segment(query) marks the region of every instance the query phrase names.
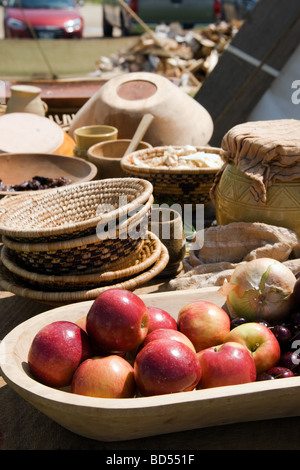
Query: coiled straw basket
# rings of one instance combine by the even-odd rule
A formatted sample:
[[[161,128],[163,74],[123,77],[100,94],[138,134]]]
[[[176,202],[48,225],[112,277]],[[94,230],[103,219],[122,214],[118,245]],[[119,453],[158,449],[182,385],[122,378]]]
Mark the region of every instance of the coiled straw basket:
[[[153,186],[153,193],[155,198],[165,197],[181,204],[207,204],[211,203],[210,190],[214,182],[218,169],[208,168],[166,168],[151,166],[151,162],[154,158],[163,156],[164,152],[170,149],[170,146],[161,146],[148,149],[140,150],[126,156],[121,159],[121,166],[126,176],[145,179],[151,182]],[[220,148],[208,147],[194,147],[200,152],[210,153],[222,155],[222,151]],[[145,163],[149,164],[149,167],[139,166],[132,162],[133,155]],[[180,150],[185,147],[180,146],[171,146],[175,150]]]
[[[6,236],[2,237],[3,245],[10,249],[13,253],[16,259],[22,264],[35,272],[52,274],[63,273],[79,273],[84,271],[105,270],[115,268],[120,268],[131,264],[132,260],[136,258],[136,254],[141,250],[146,236],[148,225],[148,215],[154,198],[151,196],[148,202],[134,215],[126,219],[117,226],[113,225],[111,229],[100,234],[88,235],[83,237],[51,242],[42,242],[32,243],[18,241]]]
[[[80,183],[28,196],[28,195],[3,198],[0,202],[0,234],[21,242],[51,242],[85,237],[96,233],[97,224],[109,224],[115,221],[119,222],[122,218],[139,211],[142,206],[147,203],[152,195],[153,187],[149,181],[138,178],[117,178]]]

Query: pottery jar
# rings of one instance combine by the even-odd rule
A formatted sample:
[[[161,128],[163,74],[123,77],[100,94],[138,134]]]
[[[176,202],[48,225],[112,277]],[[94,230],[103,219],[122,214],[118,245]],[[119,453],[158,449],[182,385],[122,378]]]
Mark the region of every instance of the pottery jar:
[[[180,212],[171,208],[161,207],[153,207],[151,211],[151,216],[149,222],[149,230],[157,236],[166,247],[168,251],[170,259],[166,267],[159,275],[161,277],[173,275],[177,274],[182,268],[182,261],[185,255],[186,249],[186,242],[182,217]]]
[[[300,236],[300,179],[284,182],[277,179],[267,190],[267,200],[265,204],[259,204],[254,197],[250,190],[252,183],[251,178],[238,169],[235,164],[229,164],[225,169],[215,190],[215,208],[216,218],[218,225],[224,225],[234,222],[259,222],[288,228],[294,231]]]
[[[223,137],[222,145],[225,155],[226,164],[217,176],[211,194],[215,204],[216,219],[219,226],[234,222],[259,222],[291,229],[300,237],[300,121],[292,120],[278,120],[276,121],[254,122],[237,125]]]
[[[45,116],[48,109],[47,104],[42,100],[40,96],[41,90],[39,87],[28,85],[14,85],[10,87],[11,95],[8,101],[7,106],[6,113],[12,113],[19,112],[32,113],[41,116]]]

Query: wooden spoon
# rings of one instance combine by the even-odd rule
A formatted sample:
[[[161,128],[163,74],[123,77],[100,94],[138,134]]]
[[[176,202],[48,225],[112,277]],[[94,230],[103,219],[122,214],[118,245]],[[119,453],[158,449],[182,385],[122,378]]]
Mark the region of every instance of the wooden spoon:
[[[149,127],[154,117],[152,114],[149,113],[144,115],[137,128],[131,141],[124,154],[124,156],[128,155],[129,154],[135,150],[145,134]]]

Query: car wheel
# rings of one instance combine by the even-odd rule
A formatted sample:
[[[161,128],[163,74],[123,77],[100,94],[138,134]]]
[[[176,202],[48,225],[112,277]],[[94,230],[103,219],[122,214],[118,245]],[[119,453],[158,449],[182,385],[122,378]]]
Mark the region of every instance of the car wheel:
[[[113,26],[107,21],[104,10],[103,8],[103,33],[104,37],[112,37],[113,35]]]

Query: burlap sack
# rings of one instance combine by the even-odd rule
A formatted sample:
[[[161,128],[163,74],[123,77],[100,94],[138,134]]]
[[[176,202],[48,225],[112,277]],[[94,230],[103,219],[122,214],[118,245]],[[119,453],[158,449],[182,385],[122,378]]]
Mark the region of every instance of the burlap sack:
[[[233,163],[243,172],[253,180],[251,191],[257,202],[264,204],[266,201],[266,194],[268,186],[272,185],[276,179],[283,181],[290,181],[300,177],[300,120],[288,119],[281,120],[248,122],[235,126],[226,133],[222,140],[223,159],[227,162],[217,175],[211,192],[211,196],[214,201],[214,192],[223,171],[228,163]]]
[[[191,246],[192,248],[183,263],[185,273],[169,282],[169,287],[173,290],[205,287],[210,286],[221,286],[225,279],[229,279],[237,265],[255,259],[265,257],[275,259],[287,265],[296,275],[300,270],[300,241],[297,235],[291,230],[262,223],[237,222],[222,226],[214,226],[204,229],[204,244],[197,250],[197,233]],[[200,238],[203,240],[203,233]]]

